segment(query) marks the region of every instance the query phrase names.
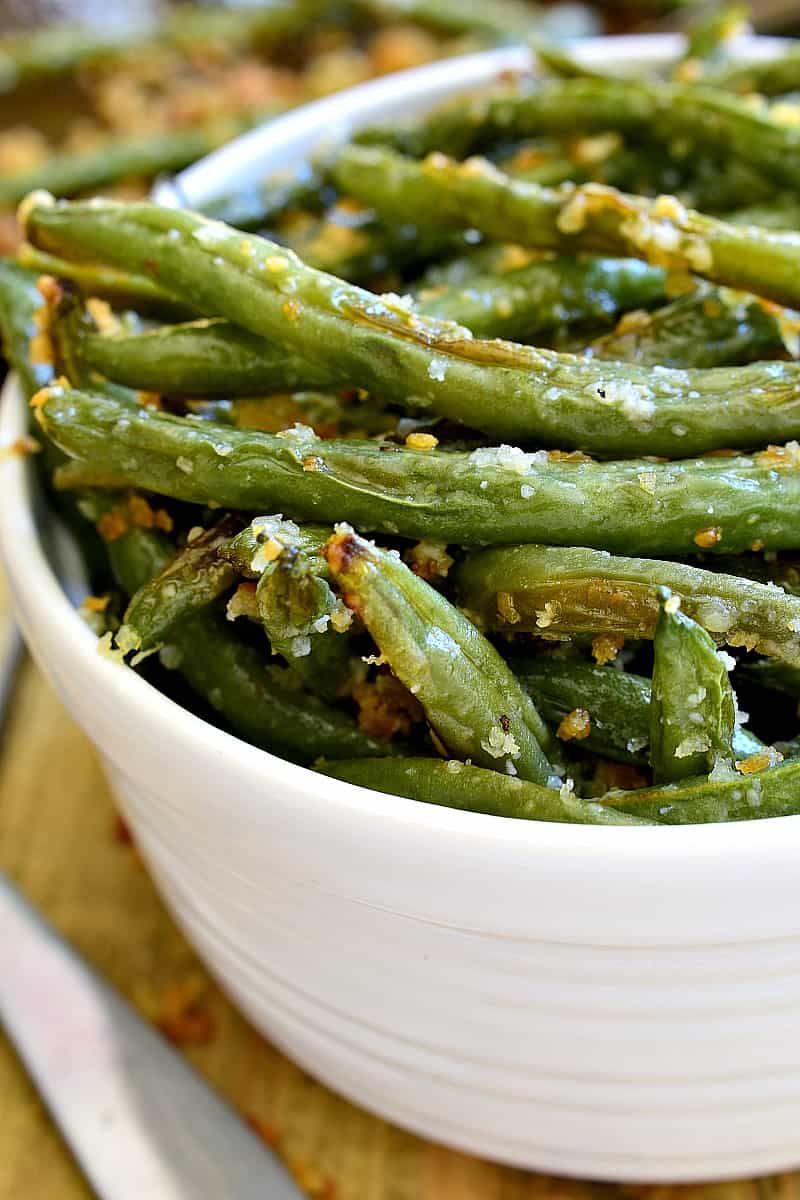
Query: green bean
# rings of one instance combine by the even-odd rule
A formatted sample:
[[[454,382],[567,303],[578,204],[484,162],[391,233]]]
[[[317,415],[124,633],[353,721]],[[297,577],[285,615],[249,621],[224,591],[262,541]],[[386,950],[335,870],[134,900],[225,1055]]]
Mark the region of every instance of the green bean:
[[[291,670],[310,691],[332,701],[345,689],[352,675],[352,662],[346,630],[352,618],[330,587],[331,574],[321,550],[331,531],[330,527],[300,526],[277,517],[261,517],[254,521],[222,552],[246,574],[257,579],[255,606],[274,653],[282,656]],[[340,623],[340,633],[333,624],[339,617],[348,619]]]
[[[755,225],[778,231],[795,231],[800,229],[800,203],[794,193],[782,193],[767,200],[744,207],[739,207],[727,214],[725,219],[734,224],[741,225]]]
[[[364,131],[358,141],[391,146],[419,157],[442,148],[459,158],[491,144],[492,140],[529,137],[544,133],[604,132],[610,129],[625,132],[643,132],[654,141],[668,146],[679,138],[693,145],[695,155],[702,153],[736,158],[780,182],[796,187],[800,179],[798,160],[800,130],[771,118],[768,110],[755,109],[735,95],[700,85],[637,79],[577,79],[539,82],[531,88],[477,98],[465,105],[463,97],[412,126]]]
[[[163,171],[179,170],[211,151],[243,128],[243,123],[218,122],[208,129],[194,128],[129,138],[114,138],[81,153],[69,152],[51,155],[45,162],[24,171],[5,175],[0,180],[0,206],[10,206],[17,203],[34,188],[41,187],[60,195],[73,195],[98,189],[119,179],[139,176],[152,177]]]
[[[643,258],[676,271],[693,272],[708,279],[790,305],[800,303],[800,242],[791,234],[735,225],[686,209],[671,196],[653,200],[625,194],[596,183],[553,190],[509,178],[479,158],[460,164],[442,154],[432,154],[422,163],[379,147],[353,145],[342,148],[333,170],[339,185],[373,207],[385,221],[401,218],[425,229],[472,227],[493,238],[507,238],[511,229],[517,242],[539,249],[621,255]]]
[[[162,654],[173,664],[192,689],[205,699],[238,735],[257,746],[307,764],[318,757],[378,756],[393,752],[391,746],[358,730],[348,715],[282,682],[278,673],[267,670],[259,651],[237,638],[223,620],[202,610],[174,625]],[[152,531],[134,528],[107,544],[108,553],[116,580],[129,597],[167,566],[174,550],[164,536]]]
[[[676,597],[669,596],[661,605],[654,633],[654,662],[651,695],[650,726],[650,756],[656,782],[678,781],[711,772],[719,760],[732,768],[732,742],[735,726],[736,704],[727,669],[707,631],[677,608]]]
[[[610,792],[602,797],[602,804],[669,824],[691,824],[746,820],[800,814],[800,757],[790,758],[778,765],[767,765],[779,756],[764,751],[765,768],[755,773],[742,774],[724,768],[709,777],[701,777],[634,791]]]
[[[800,48],[791,45],[785,52],[763,60],[749,63],[735,62],[718,67],[707,73],[704,80],[709,86],[741,93],[755,92],[765,96],[779,96],[800,89]]]
[[[488,4],[481,0],[359,0],[355,7],[380,22],[409,21],[443,34],[455,35],[474,34],[486,36],[493,41],[515,40],[533,34],[541,18],[541,9],[536,4],[522,3],[517,0],[492,0]]]
[[[566,657],[545,655],[528,658],[510,658],[510,664],[516,676],[532,696],[542,716],[552,725],[557,725],[578,708],[588,711],[591,723],[588,734],[579,742],[580,747],[607,758],[634,765],[645,765],[649,762],[651,682],[648,678],[609,666],[600,666],[575,656]],[[740,760],[762,749],[764,744],[753,734],[737,724],[733,737],[734,752]]]
[[[130,651],[147,652],[159,646],[176,623],[200,609],[206,607],[236,584],[238,574],[234,566],[219,557],[220,546],[230,540],[242,524],[238,518],[228,515],[189,541],[161,571],[138,589],[131,599],[123,618],[124,623],[117,635],[117,644],[126,654]]]
[[[45,252],[25,242],[18,248],[17,259],[21,266],[30,271],[72,281],[84,295],[101,297],[121,305],[131,306],[141,311],[177,316],[192,314],[195,310],[189,306],[174,299],[160,284],[146,276],[118,270],[100,264],[70,261]]]
[[[750,681],[764,688],[782,693],[796,699],[800,699],[800,667],[778,660],[758,660],[744,664],[743,669]]]
[[[220,318],[199,318],[190,322],[140,331],[120,330],[109,335],[85,330],[75,349],[85,365],[108,378],[135,388],[168,394],[248,396],[263,393],[322,388],[332,382],[330,375],[324,368],[287,353],[281,348]]]
[[[340,527],[324,548],[325,557],[348,606],[359,614],[395,675],[418,698],[439,741],[450,753],[488,768],[545,784],[554,774],[544,750],[554,744],[530,697],[525,693],[495,649],[453,605],[391,553],[358,536],[348,527]]]
[[[378,762],[367,760],[325,764],[324,774],[364,787],[426,803],[508,818],[565,822],[580,824],[632,826],[658,824],[658,819],[638,818],[611,806],[578,798],[566,787],[559,790],[455,761],[443,762],[430,758],[397,759]]]
[[[528,545],[493,549],[469,554],[455,576],[459,600],[488,629],[537,633],[548,638],[589,634],[612,634],[637,638],[653,638],[659,611],[659,588],[668,587],[680,598],[683,611],[721,642],[800,664],[800,599],[772,586],[679,563],[614,556],[593,549]]]
[[[538,333],[584,322],[607,322],[615,313],[639,306],[648,306],[663,297],[666,277],[663,270],[632,259],[591,258],[583,260],[559,258],[548,261],[534,262],[503,274],[477,274],[456,287],[422,292],[415,306],[420,313],[442,320],[451,320],[470,329],[477,338],[500,337],[527,340]]]
[[[99,381],[97,374],[79,353],[80,342],[87,327],[93,330],[94,326],[74,285],[68,280],[52,280],[48,286],[48,339],[56,376],[66,378],[74,387],[88,387],[99,386],[105,395],[112,396],[129,406],[138,402],[136,393],[127,388],[105,380]]]
[[[747,24],[749,10],[745,4],[725,4],[704,13],[691,22],[686,32],[686,45],[684,53],[674,72],[675,77],[692,82],[695,77],[703,77],[703,68],[709,63],[724,57],[726,44],[740,33]],[[691,67],[697,66],[701,68],[697,76],[690,69],[687,73],[687,64]]]
[[[29,233],[47,249],[107,256],[119,267],[141,262],[170,279],[170,290],[211,310],[388,398],[453,419],[498,438],[534,438],[552,444],[566,443],[612,455],[648,453],[683,456],[722,446],[744,446],[793,437],[800,432],[800,366],[792,363],[762,364],[740,368],[734,380],[728,370],[690,373],[648,370],[634,365],[608,365],[511,343],[478,341],[460,327],[417,315],[394,297],[381,298],[307,267],[274,244],[186,212],[145,205],[39,203],[35,194],[24,214]]]
[[[792,327],[800,318],[786,309],[783,314],[770,311],[752,297],[722,289],[702,288],[649,313],[641,310],[624,314],[616,329],[593,340],[584,352],[594,359],[634,362],[647,367],[706,368],[737,365],[783,353],[785,347],[782,325],[788,340]]]
[[[469,545],[540,542],[660,555],[696,553],[698,529],[719,553],[740,553],[758,538],[768,550],[800,548],[800,529],[794,515],[800,502],[800,472],[796,465],[796,449],[774,450],[751,458],[714,457],[675,463],[628,462],[603,464],[501,447],[472,451],[422,451],[355,439],[322,441],[300,428],[277,437],[125,406],[105,397],[55,386],[38,396],[36,413],[48,434],[74,461],[60,470],[56,483],[61,489],[139,487],[189,502],[254,512],[282,511],[299,520],[345,519],[362,529]]]
[[[23,392],[28,399],[54,376],[52,364],[39,355],[36,360],[31,354],[31,342],[39,331],[36,321],[36,315],[43,307],[43,299],[36,285],[37,276],[9,261],[0,260],[0,333],[4,355],[17,373]]]

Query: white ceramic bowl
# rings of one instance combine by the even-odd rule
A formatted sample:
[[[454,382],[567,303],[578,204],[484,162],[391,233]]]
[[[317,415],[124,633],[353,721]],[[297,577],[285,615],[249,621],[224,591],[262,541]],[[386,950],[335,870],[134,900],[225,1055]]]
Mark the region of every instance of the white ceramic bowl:
[[[796,1166],[800,1157],[800,818],[694,828],[588,828],[507,820],[427,806],[326,779],[248,746],[182,710],[128,670],[106,661],[54,577],[37,528],[29,472],[20,459],[1,465],[0,537],[20,623],[34,655],[95,744],[151,869],[174,914],[218,978],[253,1022],[306,1069],[337,1090],[403,1126],[475,1153],[540,1170],[611,1179],[679,1181],[738,1176]],[[325,136],[408,107],[409,79],[415,108],[522,59],[523,51],[505,51],[435,66],[360,88],[284,118],[185,174],[184,189],[194,200],[236,184]],[[25,429],[25,409],[14,387],[6,387],[0,436],[11,441]],[[636,64],[675,52],[672,41],[632,39],[623,51]],[[583,51],[597,61],[620,59],[616,40]]]

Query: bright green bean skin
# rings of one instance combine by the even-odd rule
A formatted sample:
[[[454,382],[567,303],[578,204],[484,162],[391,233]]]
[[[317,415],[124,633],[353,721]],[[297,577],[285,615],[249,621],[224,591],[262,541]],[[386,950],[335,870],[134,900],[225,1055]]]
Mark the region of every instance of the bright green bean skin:
[[[28,399],[53,377],[52,364],[33,362],[30,352],[30,343],[38,330],[34,319],[36,313],[43,305],[43,299],[36,286],[36,275],[6,260],[0,260],[0,334],[5,358],[10,362],[17,374],[24,394]]]
[[[727,214],[725,219],[734,224],[745,225],[754,225],[779,231],[797,231],[800,227],[800,204],[795,193],[781,194],[760,202],[743,207],[738,207]]]
[[[206,699],[237,734],[254,745],[307,764],[319,757],[374,757],[392,753],[392,746],[360,731],[346,714],[284,683],[266,668],[263,658],[252,646],[239,640],[224,620],[202,610],[173,626],[168,643],[180,674],[194,691]],[[167,565],[174,552],[164,535],[140,529],[132,529],[107,545],[109,560],[120,587],[130,596]]]
[[[396,557],[355,534],[350,528],[340,527],[324,548],[325,557],[347,604],[360,616],[395,675],[416,696],[440,742],[455,756],[470,759],[481,766],[545,784],[554,774],[543,747],[552,747],[552,738],[529,696],[524,692],[499,654],[460,611]]]
[[[258,580],[255,595],[257,611],[274,653],[282,656],[288,666],[308,690],[332,701],[345,690],[352,676],[352,663],[348,636],[332,627],[330,618],[342,605],[330,588],[331,574],[321,551],[331,532],[330,526],[301,526],[276,516],[264,516],[254,520],[223,549],[222,554],[245,574]]]
[[[375,209],[383,219],[413,220],[419,228],[476,228],[489,237],[506,240],[511,229],[517,242],[537,249],[633,256],[683,272],[692,271],[714,282],[767,297],[784,304],[800,306],[800,240],[792,234],[733,225],[680,206],[625,194],[596,183],[556,190],[509,178],[480,159],[460,164],[442,154],[432,154],[422,163],[380,147],[352,145],[343,148],[333,168],[338,185]]]
[[[686,32],[686,47],[681,62],[690,62],[706,64],[724,56],[726,44],[741,32],[749,17],[749,11],[746,5],[730,4],[714,8],[708,13],[701,13],[690,25]],[[675,77],[680,78],[679,72]]]
[[[150,278],[92,263],[74,262],[46,253],[24,242],[18,249],[17,260],[22,267],[38,275],[44,274],[72,281],[83,295],[104,298],[120,306],[128,306],[147,313],[151,312],[175,318],[194,314],[195,309],[172,298],[167,290]]]
[[[36,412],[48,435],[76,462],[65,465],[56,482],[62,488],[133,486],[197,504],[213,501],[231,510],[287,513],[297,520],[347,520],[360,529],[471,545],[539,542],[659,555],[696,553],[695,532],[708,527],[710,505],[721,533],[714,550],[735,553],[748,549],[757,536],[768,550],[800,548],[800,530],[795,515],[800,504],[800,473],[791,458],[709,458],[676,463],[552,461],[543,453],[527,459],[508,451],[419,451],[355,439],[323,440],[294,430],[277,436],[184,419],[142,408],[131,410],[104,396],[54,387],[43,396]]]
[[[755,300],[745,296],[730,298],[723,289],[700,289],[697,293],[682,297],[650,313],[641,313],[633,320],[624,318],[618,328],[592,341],[585,352],[594,359],[634,362],[647,367],[667,366],[680,369],[721,367],[750,362],[783,353],[784,345],[778,320]]]
[[[634,791],[610,792],[601,798],[603,804],[616,807],[670,825],[726,822],[796,815],[800,814],[800,757],[794,757],[757,773],[742,775],[731,771],[731,778],[715,779],[701,777]]]
[[[488,629],[518,632],[532,631],[546,637],[604,633],[652,639],[659,613],[659,589],[666,586],[680,598],[683,611],[718,640],[800,664],[800,600],[776,587],[684,564],[610,555],[594,549],[530,545],[499,548],[470,554],[460,566],[455,578],[459,601]]]
[[[607,758],[634,765],[647,765],[649,761],[651,683],[648,678],[608,666],[600,666],[576,657],[539,656],[531,658],[512,658],[510,664],[516,676],[532,696],[542,716],[552,725],[557,725],[576,708],[585,708],[590,714],[591,728],[587,737],[578,743],[580,747]],[[756,736],[740,726],[735,727],[733,739],[734,752],[737,758],[743,759],[763,748],[763,744]]]
[[[49,249],[111,257],[117,266],[153,269],[168,279],[174,295],[199,303],[256,333],[347,377],[357,385],[404,404],[412,403],[500,438],[536,438],[539,443],[574,445],[610,455],[660,454],[681,457],[722,446],[744,446],[800,435],[800,364],[758,364],[741,369],[734,380],[727,370],[700,373],[652,372],[634,365],[608,365],[511,343],[476,341],[463,329],[421,317],[389,298],[379,297],[307,267],[274,244],[186,212],[149,205],[35,203],[26,212],[28,232]]]
[[[366,759],[324,765],[324,774],[361,786],[426,803],[507,818],[565,822],[579,824],[636,826],[658,824],[658,819],[635,817],[609,805],[581,799],[571,794],[524,780],[507,776],[476,766],[438,761],[432,758],[399,758],[379,762]]]
[[[800,666],[776,660],[758,660],[744,664],[743,669],[751,681],[762,687],[776,691],[800,700]]]
[[[322,389],[331,383],[331,373],[315,364],[309,363],[220,318],[199,318],[194,321],[137,332],[122,331],[110,335],[88,332],[81,338],[79,352],[85,364],[108,378],[132,387],[160,393],[197,396],[214,395],[242,396],[308,389]]]
[[[694,144],[695,152],[735,157],[793,188],[800,184],[800,130],[773,120],[768,113],[748,105],[735,95],[700,85],[637,79],[616,80],[578,78],[538,83],[529,90],[450,105],[412,127],[372,131],[359,135],[359,142],[375,141],[420,156],[439,149],[461,157],[489,145],[498,136],[505,139],[529,137],[544,133],[600,132],[611,129],[627,132],[645,131],[649,139],[667,144],[680,137]]]
[[[632,259],[592,259],[578,260],[561,258],[531,264],[503,274],[478,274],[456,287],[425,291],[418,298],[416,307],[419,312],[443,320],[451,320],[470,329],[476,337],[528,340],[538,333],[585,322],[607,323],[616,313],[641,306],[648,307],[664,297],[665,277],[663,270]]]
[[[765,96],[778,96],[792,92],[800,88],[800,48],[792,46],[786,52],[762,61],[747,63],[737,62],[718,67],[707,73],[704,80],[709,86],[741,93],[755,92]]]
[[[736,705],[727,670],[710,635],[696,622],[679,610],[672,611],[669,600],[661,606],[654,634],[654,663],[651,693],[650,724],[650,757],[656,783],[670,782],[710,773],[719,759],[732,766]]]
[[[17,203],[34,188],[44,188],[58,195],[73,195],[103,187],[122,178],[138,176],[152,177],[163,171],[179,170],[208,153],[238,129],[226,123],[207,129],[188,129],[134,138],[113,138],[97,147],[79,154],[73,152],[52,155],[43,163],[19,173],[9,174],[0,179],[0,206],[10,206]]]
[[[410,21],[438,32],[452,35],[475,34],[487,36],[493,41],[504,41],[524,38],[535,32],[542,12],[538,5],[509,0],[493,0],[488,4],[480,0],[359,0],[355,7],[382,21]]]
[[[162,644],[169,631],[178,621],[207,606],[234,586],[239,576],[234,566],[219,557],[219,548],[235,534],[241,523],[238,519],[228,516],[190,542],[156,575],[139,588],[132,597],[124,615],[124,625],[117,637],[117,642],[122,648],[146,652]]]

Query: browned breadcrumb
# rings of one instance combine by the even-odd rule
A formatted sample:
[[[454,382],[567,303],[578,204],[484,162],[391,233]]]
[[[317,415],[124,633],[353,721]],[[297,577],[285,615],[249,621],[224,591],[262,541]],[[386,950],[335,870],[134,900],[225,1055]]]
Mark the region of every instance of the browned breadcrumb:
[[[160,411],[163,409],[163,401],[162,396],[158,393],[146,391],[137,391],[137,401],[142,407]]]
[[[168,512],[163,509],[154,509],[145,498],[137,493],[130,493],[127,497],[108,512],[103,514],[98,521],[96,527],[104,541],[115,541],[131,528],[139,528],[149,530],[158,529],[168,533],[172,531],[174,522]]]
[[[248,1113],[244,1115],[247,1123],[250,1127],[264,1143],[272,1149],[279,1149],[281,1134],[278,1127],[265,1119],[253,1114]]]
[[[117,333],[121,327],[121,323],[108,302],[97,297],[89,297],[86,301],[86,308],[100,333],[107,336]]]
[[[608,761],[600,761],[597,765],[594,777],[594,783],[600,794],[616,789],[623,790],[634,790],[647,786],[648,780],[637,768],[632,765]]]
[[[29,344],[29,356],[32,363],[36,365],[53,366],[55,359],[55,354],[53,344],[49,332],[41,329],[31,337]]]
[[[433,449],[439,444],[439,439],[432,434],[421,432],[411,432],[406,436],[405,443],[408,448],[420,451],[425,451]]]
[[[418,543],[406,553],[405,558],[414,573],[423,579],[429,582],[437,578],[445,578],[453,564],[454,560],[447,552],[447,543],[423,540]]]
[[[89,595],[84,598],[83,602],[83,606],[91,612],[95,612],[100,613],[105,611],[109,604],[110,596],[108,594],[101,596],[97,596]]]
[[[115,813],[112,831],[112,837],[115,842],[121,845],[130,846],[134,844],[132,835],[129,827],[121,815]]]
[[[736,768],[741,774],[748,775],[762,771],[774,766],[783,761],[784,756],[772,746],[756,752],[746,758],[735,763]]]
[[[115,508],[101,516],[96,525],[97,530],[104,541],[109,542],[115,541],[127,533],[130,527],[127,517],[123,510],[119,508]]]
[[[554,449],[547,452],[548,460],[554,462],[580,463],[584,463],[593,461],[591,457],[578,450],[568,451]]]
[[[598,664],[603,665],[613,661],[626,641],[624,635],[618,634],[599,634],[592,639],[592,654]]]
[[[193,975],[167,986],[160,995],[154,1023],[170,1041],[179,1046],[190,1045],[208,1045],[214,1038],[216,1031],[216,1023],[213,1016],[205,1006],[209,989],[208,981],[200,975]]]
[[[168,533],[172,531],[174,523],[170,515],[163,509],[154,509],[145,498],[137,493],[132,493],[128,500],[128,509],[130,516],[130,522],[132,526],[148,530],[157,529]]]
[[[0,461],[18,457],[26,457],[40,452],[42,448],[40,443],[33,438],[27,435],[23,435],[7,445],[0,447]]]
[[[693,541],[702,549],[710,549],[719,542],[722,536],[722,529],[718,526],[712,526],[698,530],[693,537]]]
[[[755,457],[759,463],[770,468],[791,467],[800,467],[800,446],[797,441],[791,441],[783,445],[768,445],[765,450],[757,453]]]
[[[496,598],[497,612],[502,619],[509,624],[515,624],[519,622],[520,616],[515,605],[513,594],[505,591],[499,591]]]
[[[238,617],[243,616],[254,621],[259,621],[258,606],[256,596],[256,584],[251,581],[246,581],[239,584],[236,590],[229,599],[226,610],[226,616],[229,621],[235,621]]]
[[[413,724],[423,721],[424,712],[418,700],[391,673],[381,672],[374,680],[357,683],[353,689],[353,697],[359,709],[358,725],[364,732],[376,737],[388,739],[393,736],[410,734]]]
[[[557,736],[563,740],[583,740],[590,734],[592,726],[590,715],[586,709],[576,708],[564,717],[557,728]]]

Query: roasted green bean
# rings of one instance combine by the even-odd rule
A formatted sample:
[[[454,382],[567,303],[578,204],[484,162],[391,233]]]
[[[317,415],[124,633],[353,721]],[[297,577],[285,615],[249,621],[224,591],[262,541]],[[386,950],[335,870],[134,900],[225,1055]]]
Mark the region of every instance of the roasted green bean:
[[[303,526],[271,516],[256,519],[223,550],[224,556],[257,581],[254,597],[254,610],[263,625],[274,653],[282,656],[290,669],[310,691],[332,701],[345,690],[352,677],[352,661],[347,633],[352,623],[352,615],[330,588],[331,574],[321,551],[331,531],[329,527]]]
[[[751,760],[748,773],[743,774],[724,766],[710,777],[700,777],[633,791],[612,791],[602,797],[602,804],[668,824],[691,824],[746,820],[800,814],[800,756],[780,762],[780,755],[768,749],[756,755],[757,764]]]
[[[237,638],[223,620],[201,610],[173,626],[162,655],[177,669],[193,690],[200,694],[241,737],[255,745],[301,762],[312,762],[316,757],[380,756],[391,752],[390,744],[363,733],[345,713],[283,682],[277,673],[268,671],[261,655],[253,647]],[[174,551],[166,538],[154,531],[134,528],[108,543],[108,553],[118,585],[130,596],[166,567]]]
[[[468,555],[457,574],[458,599],[488,629],[538,633],[545,638],[613,633],[624,637],[653,638],[659,611],[659,588],[668,587],[680,598],[683,611],[720,642],[800,664],[800,598],[785,593],[781,588],[684,564],[610,555],[593,549],[527,545],[492,549]]]
[[[559,790],[452,760],[444,762],[428,758],[399,759],[376,761],[366,760],[328,764],[324,768],[325,774],[361,786],[431,804],[509,818],[566,822],[576,824],[633,826],[659,824],[658,818],[633,816],[614,806],[581,799],[565,785]]]
[[[651,312],[640,310],[626,313],[614,330],[593,340],[584,352],[594,359],[633,362],[647,367],[706,368],[736,365],[782,354],[787,344],[794,346],[800,327],[800,316],[788,310],[771,311],[752,297],[722,289],[702,288]]]
[[[800,245],[792,234],[735,225],[687,209],[672,196],[654,200],[628,195],[596,183],[553,190],[510,178],[480,158],[459,163],[443,154],[433,153],[421,163],[380,147],[349,145],[340,152],[333,169],[339,184],[380,213],[383,219],[411,220],[422,229],[475,228],[490,237],[506,240],[511,230],[517,242],[539,249],[634,256],[682,273],[693,272],[712,281],[791,305],[800,303]]]
[[[340,527],[324,548],[325,557],[348,606],[358,613],[395,675],[419,700],[440,743],[450,752],[488,768],[545,784],[554,776],[546,751],[554,742],[529,696],[525,693],[495,649],[453,605],[407,568],[398,557],[357,536],[349,527]]]
[[[333,514],[363,529],[468,544],[548,541],[556,545],[592,545],[614,551],[633,550],[641,554],[682,554],[704,549],[736,553],[748,549],[756,538],[766,549],[800,548],[800,527],[794,515],[800,502],[800,476],[796,447],[780,448],[749,458],[714,457],[675,463],[629,462],[604,464],[540,452],[529,456],[510,446],[469,452],[417,450],[355,439],[326,441],[301,428],[275,436],[182,419],[147,409],[130,410],[113,399],[55,386],[38,395],[36,414],[48,435],[76,462],[64,466],[56,482],[63,488],[135,486],[198,504],[212,500],[226,508],[254,512],[290,512],[295,519],[330,520]]]
[[[124,623],[116,637],[117,645],[125,652],[148,652],[161,645],[175,624],[199,609],[205,608],[235,585],[238,575],[234,566],[219,557],[220,546],[230,540],[240,528],[241,521],[229,514],[206,531],[200,529],[165,567],[138,589],[132,597],[124,614]]]
[[[711,772],[720,761],[732,768],[733,753],[732,743],[736,722],[736,703],[728,675],[728,669],[708,632],[680,610],[678,598],[667,592],[668,598],[662,603],[654,631],[654,656],[650,716],[650,757],[656,782],[676,781]]]
[[[381,298],[312,269],[272,243],[191,214],[145,205],[39,203],[36,195],[23,207],[28,233],[47,249],[107,256],[119,266],[141,265],[169,277],[172,293],[202,304],[257,334],[272,339],[388,398],[429,410],[499,438],[528,438],[616,455],[649,453],[684,456],[724,446],[747,446],[768,440],[781,441],[800,433],[800,365],[765,363],[741,368],[734,381],[727,370],[700,372],[650,371],[630,364],[610,366],[512,343],[476,341],[463,328],[421,317],[395,297]]]
[[[567,657],[546,655],[526,658],[512,658],[509,665],[531,695],[543,717],[552,725],[558,725],[575,710],[584,709],[589,717],[588,732],[583,732],[579,744],[581,748],[614,760],[635,765],[647,765],[649,761],[651,683],[648,678],[609,666],[601,666],[576,656]],[[733,749],[737,758],[743,759],[763,748],[763,743],[753,734],[737,724],[733,737]],[[797,693],[800,697],[800,673]]]
[[[766,109],[756,108],[731,93],[700,85],[637,79],[618,80],[582,78],[540,82],[527,90],[519,89],[476,99],[465,105],[462,98],[411,126],[366,131],[358,135],[359,142],[391,146],[419,157],[442,148],[459,157],[482,150],[494,140],[530,137],[544,133],[604,132],[610,129],[626,132],[645,131],[650,139],[668,145],[680,137],[691,147],[691,153],[733,156],[779,182],[795,187],[800,180],[797,153],[800,143],[800,132],[797,127],[775,120]]]

